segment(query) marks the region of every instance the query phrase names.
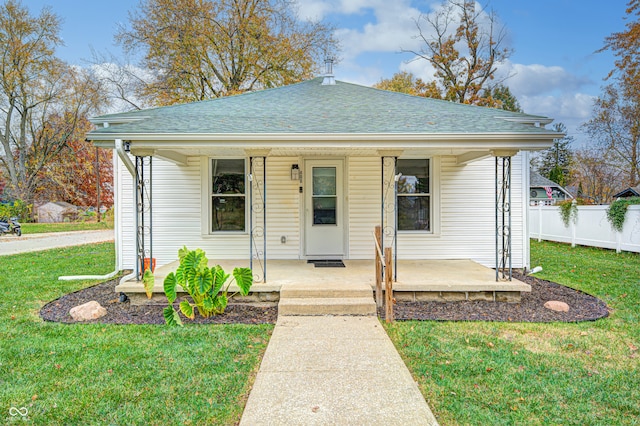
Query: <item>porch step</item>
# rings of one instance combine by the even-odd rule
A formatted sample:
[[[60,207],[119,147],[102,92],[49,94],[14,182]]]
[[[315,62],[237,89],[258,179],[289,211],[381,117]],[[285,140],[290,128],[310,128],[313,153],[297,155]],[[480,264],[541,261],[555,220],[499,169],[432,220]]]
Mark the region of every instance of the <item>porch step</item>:
[[[339,281],[333,282],[311,283],[293,283],[283,284],[280,290],[279,314],[286,315],[376,315],[376,309],[371,286],[364,283],[352,282],[346,283]]]
[[[344,298],[330,297],[326,298],[306,297],[285,298],[281,297],[278,307],[279,315],[376,315],[376,306],[373,297],[350,297]]]
[[[281,287],[280,294],[281,298],[363,298],[372,297],[372,290],[370,286],[335,286],[337,287],[324,286],[320,287],[317,285],[306,285],[286,286],[287,285]]]

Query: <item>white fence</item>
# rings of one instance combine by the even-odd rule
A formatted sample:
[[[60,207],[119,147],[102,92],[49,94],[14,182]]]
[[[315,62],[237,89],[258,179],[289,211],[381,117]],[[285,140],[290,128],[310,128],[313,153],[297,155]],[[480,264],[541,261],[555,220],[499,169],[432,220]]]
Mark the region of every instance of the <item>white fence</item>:
[[[623,231],[619,233],[614,230],[606,216],[607,206],[578,206],[578,219],[576,223],[570,223],[569,227],[565,227],[557,206],[539,206],[529,207],[529,227],[530,237],[536,239],[563,242],[577,245],[592,246],[613,249],[618,251],[640,252],[640,205],[629,206],[625,218]]]

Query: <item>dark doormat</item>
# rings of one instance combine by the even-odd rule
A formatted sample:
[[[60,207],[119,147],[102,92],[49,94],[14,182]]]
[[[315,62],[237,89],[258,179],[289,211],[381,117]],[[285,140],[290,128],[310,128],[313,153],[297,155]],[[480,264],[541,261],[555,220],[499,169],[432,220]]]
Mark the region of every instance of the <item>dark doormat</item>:
[[[321,260],[308,260],[307,263],[311,263],[315,265],[315,267],[345,267],[344,263],[340,259],[334,260],[329,260],[323,259]]]

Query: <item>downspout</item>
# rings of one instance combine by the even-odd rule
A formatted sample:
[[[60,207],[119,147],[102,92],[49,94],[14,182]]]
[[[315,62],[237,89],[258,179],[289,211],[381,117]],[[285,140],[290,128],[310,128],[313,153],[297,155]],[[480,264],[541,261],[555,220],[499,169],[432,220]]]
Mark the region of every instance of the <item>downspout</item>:
[[[136,169],[130,158],[128,156],[124,148],[124,142],[120,139],[115,139],[115,148],[118,155],[129,172],[134,179],[136,178]],[[123,284],[125,282],[137,277],[136,267],[133,272],[125,276],[120,279],[119,284]],[[135,193],[135,187],[134,190]]]
[[[83,280],[107,280],[112,278],[118,274],[119,270],[117,269],[108,274],[102,275],[87,275],[65,276],[58,277],[58,280],[62,281]],[[135,168],[124,149],[123,141],[120,139],[115,139],[115,147],[116,151],[130,173],[135,177]],[[137,276],[135,272],[124,276],[120,280],[120,284]],[[116,265],[117,263],[117,252],[116,254]]]

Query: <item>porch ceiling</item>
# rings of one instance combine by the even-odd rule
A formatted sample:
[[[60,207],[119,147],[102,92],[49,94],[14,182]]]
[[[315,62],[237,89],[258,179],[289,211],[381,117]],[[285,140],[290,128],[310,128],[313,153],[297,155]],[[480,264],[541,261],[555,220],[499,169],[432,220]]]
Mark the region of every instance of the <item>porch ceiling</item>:
[[[264,150],[254,150],[242,148],[192,148],[144,151],[144,153],[154,152],[152,155],[163,156],[170,156],[172,152],[186,157],[197,156],[228,156],[237,155],[279,157],[306,156],[337,156],[341,157],[354,156],[390,156],[413,155],[446,156],[472,156],[479,152],[485,155],[491,155],[492,151],[488,149],[483,150],[461,149],[427,148],[415,148],[388,150],[382,150],[374,148],[332,148],[294,147],[288,147],[284,148],[276,148]],[[133,153],[137,153],[134,148]]]

